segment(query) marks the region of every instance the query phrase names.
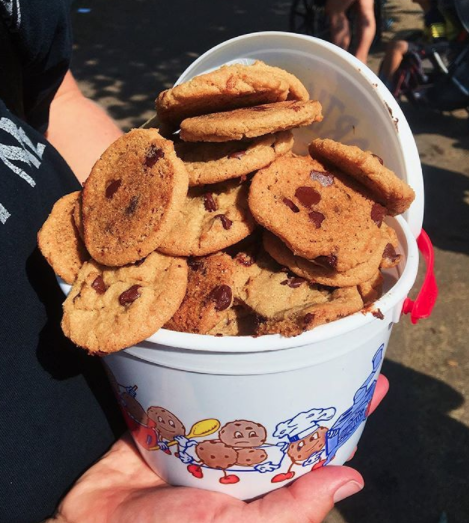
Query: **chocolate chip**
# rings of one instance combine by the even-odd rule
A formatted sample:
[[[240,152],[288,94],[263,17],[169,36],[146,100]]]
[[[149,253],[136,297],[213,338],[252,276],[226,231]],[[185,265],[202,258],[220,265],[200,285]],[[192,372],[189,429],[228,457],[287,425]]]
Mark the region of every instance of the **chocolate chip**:
[[[384,162],[382,158],[377,155],[373,153],[372,152],[372,156],[376,158],[381,163],[379,164],[384,165]]]
[[[250,256],[244,253],[238,253],[240,254],[236,255],[235,260],[242,265],[248,267],[253,265],[254,263],[254,259]]]
[[[159,159],[163,158],[164,154],[163,150],[159,148],[152,144],[149,148],[146,153],[145,162],[145,166],[148,167],[153,167]]]
[[[229,230],[231,227],[233,222],[223,214],[218,214],[220,215],[216,215],[215,218],[219,218],[221,220],[223,227],[225,230]]]
[[[297,213],[299,212],[299,208],[289,199],[287,198],[283,198],[283,203],[288,207],[295,213]]]
[[[334,181],[334,175],[326,171],[323,172],[321,171],[312,170],[310,174],[310,178],[314,181],[316,181],[320,183],[323,187],[326,187],[332,185]]]
[[[142,259],[136,261],[133,265],[137,267],[141,266],[144,262],[146,258],[142,258]]]
[[[137,195],[132,197],[128,206],[125,210],[125,213],[129,216],[135,213],[140,197]]]
[[[98,294],[104,294],[106,291],[106,286],[103,279],[101,275],[98,275],[92,283],[91,286]]]
[[[231,288],[227,285],[219,285],[212,290],[209,295],[209,299],[215,302],[215,311],[221,311],[226,310],[230,306],[232,299],[232,292]]]
[[[335,268],[337,265],[337,257],[333,254],[332,254],[328,256],[319,256],[317,257],[313,260],[316,264],[326,268]]]
[[[378,227],[381,227],[383,220],[387,213],[387,209],[381,205],[377,203],[374,203],[371,210],[371,219],[375,222]]]
[[[142,295],[139,291],[139,290],[141,286],[139,285],[133,285],[127,290],[122,293],[119,297],[119,303],[123,306],[128,305],[132,303]]]
[[[287,285],[292,288],[297,288],[307,281],[303,278],[297,277],[293,277],[288,279],[281,282],[281,285]]]
[[[246,153],[246,151],[239,151],[229,154],[228,157],[230,159],[238,159],[240,160]]]
[[[396,260],[400,259],[400,255],[396,253],[394,246],[390,243],[388,243],[385,248],[383,254],[383,256],[393,262],[398,261]]]
[[[313,313],[308,313],[304,316],[303,320],[305,325],[308,325],[314,320],[315,316]]]
[[[377,309],[372,311],[372,315],[377,318],[381,320],[385,319],[384,318],[384,316],[380,309]]]
[[[190,257],[187,259],[187,263],[190,268],[195,271],[199,270],[204,264],[202,260],[196,258]]]
[[[217,210],[218,208],[217,204],[213,197],[213,193],[205,193],[204,196],[204,206],[207,212],[213,212]]]
[[[111,199],[119,188],[121,186],[122,180],[118,179],[110,182],[106,189],[106,190],[105,194],[106,198]]]
[[[301,186],[297,188],[295,192],[295,196],[303,206],[309,208],[313,205],[319,203],[321,199],[321,195],[312,187]]]
[[[317,229],[320,228],[325,217],[321,212],[316,211],[312,211],[308,213],[308,215],[309,219],[314,223]]]
[[[297,288],[307,281],[303,278],[298,277],[294,277],[290,279],[288,285],[292,288]]]
[[[294,103],[289,107],[296,112],[300,111],[301,110],[301,106],[299,106],[296,102],[292,102]]]

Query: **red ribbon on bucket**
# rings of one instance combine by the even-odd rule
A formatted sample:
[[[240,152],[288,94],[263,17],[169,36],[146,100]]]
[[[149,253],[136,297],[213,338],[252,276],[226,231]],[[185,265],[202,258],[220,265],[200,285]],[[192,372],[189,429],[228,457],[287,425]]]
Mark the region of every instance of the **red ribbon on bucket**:
[[[423,284],[419,292],[415,301],[408,298],[404,301],[402,312],[404,314],[410,314],[411,321],[414,325],[421,319],[428,318],[431,314],[438,295],[438,290],[434,273],[434,250],[430,239],[426,232],[422,230],[417,240],[418,247],[426,262],[426,272]]]

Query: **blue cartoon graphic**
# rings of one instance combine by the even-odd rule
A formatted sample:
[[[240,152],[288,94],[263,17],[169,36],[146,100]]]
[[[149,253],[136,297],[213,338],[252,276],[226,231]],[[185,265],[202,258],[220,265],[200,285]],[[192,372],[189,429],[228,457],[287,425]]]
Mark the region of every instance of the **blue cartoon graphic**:
[[[353,405],[341,415],[328,432],[326,440],[326,450],[327,458],[324,465],[327,465],[335,456],[339,448],[348,440],[361,424],[368,417],[370,403],[373,396],[377,381],[377,374],[383,358],[384,350],[384,343],[378,350],[372,360],[373,370],[364,383],[355,394],[353,401]]]

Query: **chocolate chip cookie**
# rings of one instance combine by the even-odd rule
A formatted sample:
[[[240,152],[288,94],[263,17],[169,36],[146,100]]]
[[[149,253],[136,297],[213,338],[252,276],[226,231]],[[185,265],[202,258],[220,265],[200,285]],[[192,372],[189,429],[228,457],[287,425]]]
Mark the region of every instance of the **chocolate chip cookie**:
[[[193,116],[268,103],[282,101],[289,99],[302,100],[308,100],[309,96],[301,82],[293,75],[276,67],[271,67],[260,61],[256,61],[253,65],[236,64],[223,66],[214,71],[197,76],[186,82],[162,92],[156,100],[156,109],[159,121],[167,128],[175,130],[182,120]]]
[[[66,283],[72,284],[75,280],[80,269],[85,261],[89,259],[89,255],[81,239],[73,218],[74,209],[80,195],[80,191],[76,191],[65,196],[56,202],[48,218],[38,233],[38,245],[41,252],[57,275],[61,277]]]
[[[188,174],[183,162],[176,156],[173,143],[162,138],[155,129],[138,129],[130,132],[114,142],[95,164],[84,186],[82,200],[82,208],[85,244],[93,259],[100,263],[110,266],[120,266],[140,260],[156,249],[169,231],[185,201],[188,188]]]
[[[217,183],[230,179],[244,176],[268,165],[276,158],[289,152],[293,146],[293,136],[291,132],[285,131],[260,137],[249,141],[236,141],[221,143],[201,143],[179,142],[175,144],[176,153],[183,160],[189,174],[189,185],[192,186]]]
[[[106,354],[137,344],[154,333],[167,322],[176,311],[183,300],[187,286],[187,263],[184,259],[170,257],[153,251],[144,261],[118,268],[111,268],[103,266],[92,260],[84,264],[63,306],[64,311],[62,326],[64,333],[77,345],[95,354]]]
[[[192,142],[224,142],[256,137],[271,133],[288,130],[297,127],[309,125],[316,121],[323,121],[321,104],[317,101],[286,101],[276,103],[266,104],[224,112],[211,114],[185,119],[181,124],[180,136],[182,140]]]
[[[337,172],[329,172],[318,162],[308,157],[279,158],[268,167],[257,172],[251,183],[249,198],[249,206],[256,221],[272,232],[282,240],[294,254],[336,271],[343,272],[367,261],[379,247],[383,237],[380,230],[384,214],[375,212],[375,203],[359,191],[354,180],[347,180]]]
[[[370,152],[363,151],[357,147],[342,144],[329,139],[316,139],[309,145],[309,151],[312,157],[329,162],[345,173],[354,177],[371,191],[375,200],[386,207],[391,215],[400,214],[407,210],[415,198],[415,194],[412,188],[392,171],[384,166],[382,159]]]
[[[245,183],[241,184],[236,180],[230,180],[222,183],[191,188],[183,205],[174,221],[171,229],[161,242],[158,248],[159,252],[179,256],[201,256],[213,253],[236,243],[250,234],[255,229],[255,223],[252,217],[247,204],[248,185]]]

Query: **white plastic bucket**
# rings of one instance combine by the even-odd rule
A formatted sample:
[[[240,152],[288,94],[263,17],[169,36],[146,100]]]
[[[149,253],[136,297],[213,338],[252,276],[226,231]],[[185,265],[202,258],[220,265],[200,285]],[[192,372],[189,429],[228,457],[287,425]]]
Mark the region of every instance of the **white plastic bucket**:
[[[286,33],[269,32],[243,36],[220,45],[199,58],[180,78],[180,82],[231,61],[259,59],[292,72],[304,82],[312,97],[324,104],[324,122],[296,132],[296,141],[304,146],[315,136],[328,137],[371,150],[415,189],[417,197],[406,216],[388,220],[398,234],[403,259],[399,266],[385,275],[386,294],[373,306],[385,316],[381,320],[370,312],[360,312],[292,338],[275,335],[259,337],[216,337],[160,330],[145,342],[104,358],[125,417],[144,459],[167,483],[220,491],[242,499],[249,499],[284,485],[315,467],[343,464],[357,444],[362,432],[393,324],[399,321],[404,301],[414,283],[418,268],[418,251],[415,237],[420,233],[423,213],[423,189],[420,163],[414,140],[403,114],[390,94],[376,76],[360,62],[339,48],[314,38]],[[194,449],[198,443],[205,453],[202,463]],[[174,434],[185,435],[174,440]]]

